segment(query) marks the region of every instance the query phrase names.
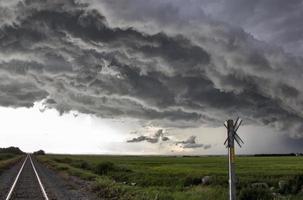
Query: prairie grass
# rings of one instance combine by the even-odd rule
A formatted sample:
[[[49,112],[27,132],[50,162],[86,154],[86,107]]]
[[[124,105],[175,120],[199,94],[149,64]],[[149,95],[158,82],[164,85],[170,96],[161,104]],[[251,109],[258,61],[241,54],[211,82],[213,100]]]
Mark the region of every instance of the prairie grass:
[[[67,174],[77,176],[83,179],[94,181],[94,192],[96,192],[105,199],[138,200],[168,200],[172,199],[179,200],[184,199],[188,200],[209,199],[219,200],[227,199],[228,193],[228,165],[227,158],[222,156],[208,157],[176,157],[154,156],[96,156],[88,155],[82,156],[60,155],[49,155],[45,156],[38,156],[41,161],[47,163],[59,171],[63,171]],[[251,190],[251,183],[263,182],[274,188],[278,193],[278,184],[281,179],[293,183],[296,177],[301,177],[303,173],[303,157],[246,157],[242,156],[237,158],[236,163],[238,182],[237,186],[238,196],[242,191]],[[301,193],[292,194],[286,191],[283,195],[289,199],[303,199]],[[201,185],[201,179],[205,176],[211,176],[211,181],[209,185]]]

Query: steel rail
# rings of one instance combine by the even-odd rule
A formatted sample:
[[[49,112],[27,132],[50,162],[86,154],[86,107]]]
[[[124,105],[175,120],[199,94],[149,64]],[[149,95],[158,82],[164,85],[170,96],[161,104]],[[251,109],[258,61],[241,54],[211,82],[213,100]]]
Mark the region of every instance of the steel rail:
[[[12,187],[11,187],[9,192],[6,198],[6,200],[9,200],[10,199],[14,189],[15,189],[16,183],[17,183],[21,173],[27,160],[29,156],[30,155],[27,155],[18,173],[13,183]]]
[[[34,165],[30,155],[29,154],[30,161],[34,171],[39,184],[41,190],[45,199],[45,200],[49,200],[49,199],[43,185],[39,176]]]

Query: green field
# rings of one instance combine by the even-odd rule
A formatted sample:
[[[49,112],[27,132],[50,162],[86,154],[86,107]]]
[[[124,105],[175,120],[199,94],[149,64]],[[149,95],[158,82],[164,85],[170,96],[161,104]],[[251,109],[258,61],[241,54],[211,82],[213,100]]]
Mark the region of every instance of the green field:
[[[90,189],[97,193],[105,199],[138,200],[170,200],[174,199],[179,200],[183,199],[190,200],[212,199],[217,200],[224,199],[228,199],[228,165],[226,157],[171,157],[149,156],[82,156],[49,155],[45,156],[39,156],[40,160],[57,170],[62,171],[67,175],[77,176],[83,179],[92,181],[94,186]],[[237,190],[239,199],[274,199],[273,193],[276,193],[275,199],[303,199],[303,157],[238,157],[236,160],[237,175],[238,179]],[[208,184],[202,184],[201,179],[205,176],[210,176],[210,180]],[[252,183],[266,183],[269,187],[257,186],[253,186]],[[283,184],[279,188],[279,182]]]

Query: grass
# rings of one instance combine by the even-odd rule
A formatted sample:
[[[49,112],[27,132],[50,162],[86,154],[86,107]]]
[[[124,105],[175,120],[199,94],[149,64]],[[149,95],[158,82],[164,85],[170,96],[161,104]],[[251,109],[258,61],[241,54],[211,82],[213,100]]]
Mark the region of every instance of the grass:
[[[13,165],[18,161],[20,160],[22,156],[20,155],[11,154],[7,153],[0,153],[0,174],[5,170],[12,166]]]
[[[105,199],[137,200],[168,200],[173,199],[178,200],[185,199],[189,200],[208,199],[222,200],[227,199],[228,193],[228,165],[226,157],[171,157],[149,156],[81,156],[59,155],[49,155],[45,156],[39,156],[39,159],[56,169],[70,175],[77,176],[83,179],[93,181],[94,185],[92,190],[97,193]],[[248,199],[247,195],[259,193],[268,199],[273,194],[268,192],[269,188],[264,191],[256,191],[251,187],[251,183],[262,182],[268,183],[269,187],[275,187],[274,191],[290,199],[303,199],[299,191],[303,185],[303,161],[303,157],[238,157],[236,161],[236,165],[238,180],[238,196]],[[209,185],[201,185],[201,179],[205,176],[211,176],[211,181]],[[287,181],[288,188],[281,190],[278,185],[280,180]]]

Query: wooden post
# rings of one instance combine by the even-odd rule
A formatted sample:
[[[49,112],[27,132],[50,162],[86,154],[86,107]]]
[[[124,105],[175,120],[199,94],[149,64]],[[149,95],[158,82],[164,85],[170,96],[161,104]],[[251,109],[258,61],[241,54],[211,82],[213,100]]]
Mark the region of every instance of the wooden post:
[[[229,168],[229,200],[236,200],[236,186],[235,167],[235,154],[234,135],[234,124],[233,120],[229,120],[227,121],[228,141],[228,150]]]

